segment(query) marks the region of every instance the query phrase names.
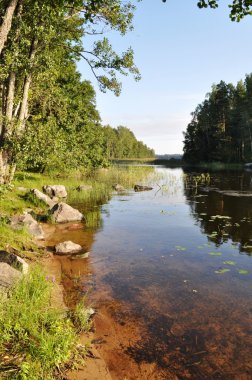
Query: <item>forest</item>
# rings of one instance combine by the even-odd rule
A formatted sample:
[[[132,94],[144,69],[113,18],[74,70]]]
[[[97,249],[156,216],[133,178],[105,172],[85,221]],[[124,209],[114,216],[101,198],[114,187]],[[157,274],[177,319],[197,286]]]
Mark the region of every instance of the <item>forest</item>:
[[[196,107],[195,111],[191,114],[192,118],[184,134],[184,160],[191,163],[202,162],[210,162],[217,161],[227,163],[239,163],[252,161],[252,73],[246,76],[244,81],[239,81],[236,86],[230,83],[227,84],[223,81],[212,86],[211,92],[207,94],[204,101]]]

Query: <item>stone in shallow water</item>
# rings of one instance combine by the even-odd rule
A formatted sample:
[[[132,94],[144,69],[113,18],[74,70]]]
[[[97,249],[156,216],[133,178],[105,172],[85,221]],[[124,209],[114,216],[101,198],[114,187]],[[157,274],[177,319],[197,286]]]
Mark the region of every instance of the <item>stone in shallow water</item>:
[[[148,186],[140,185],[136,184],[134,187],[135,192],[146,191],[152,190],[153,188]]]
[[[55,250],[57,254],[70,254],[77,253],[82,251],[82,247],[78,244],[74,243],[71,241],[64,241],[66,242],[62,242],[55,246]]]

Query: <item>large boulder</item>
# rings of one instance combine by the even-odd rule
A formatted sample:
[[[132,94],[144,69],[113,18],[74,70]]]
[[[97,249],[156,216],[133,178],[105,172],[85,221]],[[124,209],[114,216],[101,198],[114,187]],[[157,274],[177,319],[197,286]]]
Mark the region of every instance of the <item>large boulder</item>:
[[[58,254],[72,254],[81,252],[83,250],[81,246],[78,244],[74,243],[71,241],[66,241],[60,243],[55,246],[55,252]]]
[[[40,240],[44,240],[45,236],[44,237],[44,232],[42,228],[34,218],[28,213],[24,215],[16,215],[11,218],[11,227],[15,229],[19,229],[26,225],[27,228],[29,233],[37,239]]]
[[[11,266],[7,263],[3,262],[0,262],[0,290],[1,292],[5,292],[6,290],[12,286],[21,278],[22,274],[21,272]]]
[[[59,223],[63,223],[75,221],[81,221],[84,217],[82,213],[81,213],[76,209],[63,202],[54,205],[50,210],[50,212],[54,221]]]
[[[55,206],[55,202],[47,195],[43,193],[37,189],[32,189],[31,192],[35,197],[43,202],[50,207],[53,207],[54,204]]]
[[[23,259],[16,255],[12,253],[9,253],[3,250],[0,250],[0,263],[5,263],[9,265],[13,268],[25,274],[28,272],[29,266]]]
[[[42,187],[44,192],[45,193],[51,198],[56,197],[61,198],[65,198],[67,197],[67,193],[66,189],[64,185],[46,185]]]

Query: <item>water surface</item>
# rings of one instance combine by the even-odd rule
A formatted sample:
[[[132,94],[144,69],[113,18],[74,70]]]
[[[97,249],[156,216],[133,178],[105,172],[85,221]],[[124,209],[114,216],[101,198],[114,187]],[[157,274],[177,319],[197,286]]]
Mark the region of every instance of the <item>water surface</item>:
[[[114,379],[201,379],[252,379],[252,227],[252,198],[247,195],[252,191],[251,172],[225,172],[211,173],[210,183],[196,186],[186,180],[182,169],[157,168],[156,171],[163,176],[155,178],[152,191],[136,193],[132,190],[124,194],[114,194],[109,202],[101,207],[103,221],[102,226],[92,237],[90,231],[79,229],[74,241],[86,244],[91,253],[87,260],[76,260],[61,257],[63,271],[68,279],[65,284],[71,294],[88,292],[90,301],[98,311],[96,319],[96,343],[108,364]],[[240,192],[234,194],[226,190],[234,190]]]

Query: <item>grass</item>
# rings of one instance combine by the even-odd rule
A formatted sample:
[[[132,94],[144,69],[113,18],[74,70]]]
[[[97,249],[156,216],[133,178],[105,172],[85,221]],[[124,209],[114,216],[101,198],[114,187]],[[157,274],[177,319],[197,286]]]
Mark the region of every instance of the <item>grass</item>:
[[[77,342],[77,332],[71,319],[67,317],[64,311],[52,307],[51,302],[52,289],[55,285],[48,279],[43,271],[38,267],[34,267],[16,286],[10,293],[8,298],[2,296],[0,307],[0,363],[1,379],[24,380],[50,380],[58,378],[59,373],[64,370],[66,365],[71,366],[75,364],[78,357]],[[86,330],[90,327],[89,314],[84,312],[83,302],[78,308],[76,320],[81,316],[81,325]]]
[[[36,250],[36,246],[32,240],[30,235],[26,229],[27,228],[23,228],[19,230],[13,230],[7,223],[3,222],[0,221],[0,249],[4,250],[8,250],[9,247],[19,250],[24,251],[31,251]]]

